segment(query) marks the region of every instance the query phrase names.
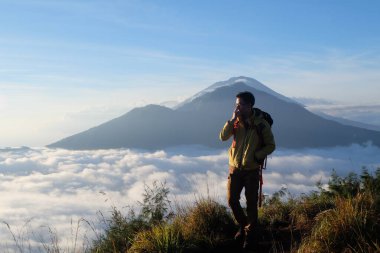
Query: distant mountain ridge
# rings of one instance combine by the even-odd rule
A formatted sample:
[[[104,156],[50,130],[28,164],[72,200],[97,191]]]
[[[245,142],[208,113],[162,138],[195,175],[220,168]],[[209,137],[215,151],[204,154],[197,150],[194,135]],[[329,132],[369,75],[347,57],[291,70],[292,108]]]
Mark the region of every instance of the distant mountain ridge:
[[[157,105],[150,105],[132,110],[126,114],[95,127],[53,143],[47,146],[71,149],[96,149],[119,148],[160,149],[183,145],[204,145],[210,147],[219,148],[228,146],[230,142],[221,142],[218,138],[219,132],[226,121],[230,118],[233,111],[237,93],[245,90],[250,91],[256,96],[256,106],[270,113],[274,119],[273,131],[276,139],[277,147],[298,149],[305,148],[344,146],[354,143],[365,143],[370,141],[375,145],[380,146],[380,132],[368,130],[351,126],[346,126],[337,122],[323,118],[310,112],[296,102],[284,96],[273,91],[252,78],[242,77],[235,77],[224,82],[219,82],[198,93],[173,109]]]
[[[373,123],[367,118],[360,120],[353,120],[348,118],[337,116],[332,115],[325,111],[323,107],[328,106],[338,106],[336,101],[331,101],[331,100],[311,98],[301,97],[293,97],[292,99],[304,106],[308,110],[313,113],[327,119],[335,121],[344,125],[353,126],[357,127],[376,131],[380,131],[380,124]],[[361,110],[374,110],[377,106],[380,110],[380,105],[363,106],[359,105],[360,106],[344,106],[344,108],[352,110],[352,108],[357,108]],[[375,114],[370,114],[375,120],[378,115]],[[353,116],[357,116],[354,111]],[[322,108],[319,107],[322,106]]]
[[[326,119],[332,120],[342,124],[345,125],[353,126],[365,129],[372,130],[380,132],[380,126],[369,124],[368,124],[361,122],[351,120],[337,117],[329,115],[320,111],[317,111],[309,110],[313,113],[322,117]]]

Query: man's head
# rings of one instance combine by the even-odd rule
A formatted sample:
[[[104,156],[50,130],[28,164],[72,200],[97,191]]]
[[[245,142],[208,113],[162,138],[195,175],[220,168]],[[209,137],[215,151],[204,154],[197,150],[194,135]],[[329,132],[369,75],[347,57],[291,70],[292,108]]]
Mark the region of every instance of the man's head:
[[[251,92],[247,91],[243,91],[245,92],[241,92],[236,95],[236,98],[240,98],[240,100],[246,104],[250,104],[251,106],[252,107],[253,107],[255,103],[255,99],[254,95]]]
[[[254,106],[255,102],[255,98],[253,94],[251,92],[245,91],[246,92],[241,92],[236,95],[236,107],[239,111],[241,113],[239,113],[243,118],[247,118],[252,112],[252,107]]]

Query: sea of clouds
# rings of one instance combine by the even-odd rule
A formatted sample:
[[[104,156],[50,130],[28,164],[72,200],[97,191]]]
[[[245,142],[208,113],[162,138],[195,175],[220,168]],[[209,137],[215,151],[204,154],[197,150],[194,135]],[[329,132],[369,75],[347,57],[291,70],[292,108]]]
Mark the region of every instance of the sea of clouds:
[[[126,149],[96,150],[90,151],[73,151],[60,149],[30,148],[0,148],[0,248],[10,248],[15,241],[33,246],[52,239],[48,236],[57,235],[61,245],[73,248],[75,244],[76,230],[80,222],[79,233],[85,234],[90,239],[95,238],[100,226],[97,221],[100,213],[108,217],[113,206],[127,213],[127,207],[138,207],[137,201],[142,201],[145,185],[151,186],[154,181],[165,182],[170,191],[170,200],[178,204],[191,202],[202,196],[210,196],[225,204],[227,172],[227,150],[212,150],[202,147],[181,147],[151,152]],[[316,182],[327,183],[333,169],[340,175],[346,175],[351,172],[361,173],[363,165],[372,172],[380,166],[380,148],[369,144],[364,146],[356,145],[323,149],[293,150],[277,150],[268,158],[268,168],[264,173],[264,192],[268,195],[285,187],[293,194],[307,193],[316,189]],[[84,240],[82,234],[80,240]]]

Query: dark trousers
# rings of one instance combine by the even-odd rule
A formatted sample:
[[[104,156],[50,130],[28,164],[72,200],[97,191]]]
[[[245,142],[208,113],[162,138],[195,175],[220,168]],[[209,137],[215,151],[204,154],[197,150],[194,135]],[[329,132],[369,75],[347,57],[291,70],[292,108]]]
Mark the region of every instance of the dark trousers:
[[[227,196],[228,204],[232,210],[234,217],[241,227],[245,227],[245,231],[248,233],[253,232],[257,225],[258,215],[258,201],[259,179],[259,170],[230,169],[230,173],[228,179],[227,192]],[[245,188],[245,193],[247,208],[247,216],[244,212],[240,204],[240,196],[243,188]]]

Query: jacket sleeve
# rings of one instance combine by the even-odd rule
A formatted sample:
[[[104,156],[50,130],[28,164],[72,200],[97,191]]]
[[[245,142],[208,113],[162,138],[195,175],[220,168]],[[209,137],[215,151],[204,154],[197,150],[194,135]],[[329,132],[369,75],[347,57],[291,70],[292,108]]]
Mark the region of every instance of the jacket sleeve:
[[[220,132],[219,136],[220,140],[225,141],[229,139],[233,134],[233,129],[234,123],[230,121],[227,121],[226,123]]]
[[[263,143],[262,147],[258,150],[257,150],[255,154],[255,158],[260,161],[264,159],[267,155],[271,154],[275,149],[276,147],[274,137],[271,128],[267,123],[266,125],[262,131],[263,139]]]

